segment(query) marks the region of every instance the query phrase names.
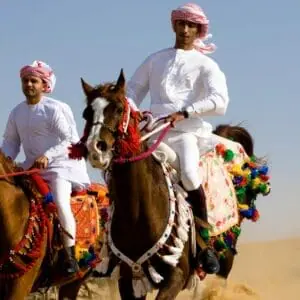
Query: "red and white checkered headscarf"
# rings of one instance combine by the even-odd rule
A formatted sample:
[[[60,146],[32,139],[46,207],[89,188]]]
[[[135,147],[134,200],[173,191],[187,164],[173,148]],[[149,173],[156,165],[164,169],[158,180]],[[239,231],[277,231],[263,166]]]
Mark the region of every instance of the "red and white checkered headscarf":
[[[44,91],[45,93],[49,93],[53,92],[55,85],[56,81],[56,77],[53,72],[52,68],[44,62],[40,61],[34,61],[31,65],[27,65],[23,67],[20,71],[20,77],[23,78],[26,76],[31,75],[36,76],[40,78],[46,83],[46,87]]]
[[[171,19],[173,30],[175,29],[175,22],[178,20],[183,20],[191,22],[197,24],[201,25],[201,29],[199,33],[199,38],[195,39],[194,45],[195,49],[205,54],[209,54],[215,51],[216,47],[214,44],[205,44],[204,41],[212,36],[208,32],[208,27],[209,21],[200,6],[193,3],[188,3],[183,5],[172,11],[171,15]]]

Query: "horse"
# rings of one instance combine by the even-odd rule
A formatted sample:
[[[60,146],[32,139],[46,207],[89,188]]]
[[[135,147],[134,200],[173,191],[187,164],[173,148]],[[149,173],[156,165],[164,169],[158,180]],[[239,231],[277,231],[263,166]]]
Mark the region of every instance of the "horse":
[[[192,237],[195,226],[189,215],[190,206],[186,206],[180,201],[181,191],[180,186],[176,186],[175,193],[178,199],[174,199],[174,193],[170,178],[170,174],[159,160],[149,152],[149,146],[145,140],[141,142],[141,133],[139,129],[141,114],[132,110],[125,96],[125,78],[122,69],[118,81],[102,84],[94,87],[81,79],[82,86],[86,99],[86,107],[83,113],[83,117],[86,122],[84,134],[79,143],[72,146],[70,150],[70,157],[75,159],[83,157],[87,158],[92,166],[105,171],[112,208],[107,228],[107,238],[103,244],[102,261],[98,268],[99,272],[112,275],[112,277],[118,279],[119,291],[122,299],[146,299],[147,293],[153,289],[158,289],[157,300],[175,299],[179,292],[189,285],[195,269],[195,243]],[[227,138],[236,139],[236,143],[240,142],[245,145],[251,156],[253,151],[253,141],[251,135],[242,127],[237,130],[227,124],[217,128],[215,133]],[[226,279],[232,267],[235,253],[236,240],[232,240],[232,246],[222,250],[222,258],[218,275]],[[237,226],[241,223],[243,217],[241,217]]]
[[[55,257],[57,253],[50,245],[51,244],[63,247],[61,243],[55,241],[54,226],[52,225],[55,221],[53,212],[49,218],[46,213],[46,208],[42,205],[40,197],[38,198],[31,192],[35,190],[30,172],[23,171],[24,175],[14,162],[0,151],[0,228],[1,232],[0,239],[0,298],[4,300],[24,300],[31,292],[35,292],[42,288],[47,288],[54,285],[59,287],[59,299],[76,299],[80,286],[91,273],[90,269],[84,269],[81,276],[77,276],[65,277],[62,273],[61,265]],[[45,281],[45,279],[53,279],[49,274],[58,275],[57,281]],[[52,251],[52,258],[48,255]]]

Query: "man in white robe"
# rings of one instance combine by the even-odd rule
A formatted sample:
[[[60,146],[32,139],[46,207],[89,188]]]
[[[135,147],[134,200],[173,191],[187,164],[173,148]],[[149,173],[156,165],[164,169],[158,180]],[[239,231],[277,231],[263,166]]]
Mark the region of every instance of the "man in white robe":
[[[68,158],[68,146],[72,143],[76,143],[79,139],[73,114],[70,108],[67,104],[45,96],[44,93],[51,93],[54,89],[56,78],[51,68],[45,63],[41,61],[34,61],[32,65],[28,65],[22,68],[20,72],[22,87],[26,100],[17,105],[11,112],[7,123],[1,148],[4,153],[12,159],[15,160],[20,150],[22,144],[26,158],[22,166],[25,170],[32,167],[41,169],[41,175],[48,183],[58,210],[59,217],[62,225],[73,238],[65,236],[64,242],[67,252],[65,264],[65,270],[68,275],[78,271],[78,266],[75,257],[75,247],[76,224],[71,208],[70,202],[70,198],[72,190],[81,190],[86,188],[91,183],[87,172],[86,165],[84,160],[72,160]]]
[[[173,127],[169,132],[164,140],[178,155],[180,168],[182,185],[188,192],[188,199],[201,219],[207,220],[207,213],[201,185],[202,180],[198,165],[200,155],[211,149],[215,145],[212,136],[212,126],[203,120],[203,116],[219,116],[225,114],[229,100],[227,89],[226,78],[216,62],[206,55],[213,52],[216,46],[204,43],[208,36],[208,20],[202,9],[196,4],[188,3],[172,11],[171,20],[176,37],[175,46],[170,48],[164,49],[151,55],[140,65],[127,85],[127,97],[132,106],[137,109],[149,91],[151,99],[150,110],[155,117],[169,116],[168,120],[172,123]],[[207,248],[202,253],[199,262],[204,268],[207,273],[217,273],[219,269],[219,263],[212,249]]]

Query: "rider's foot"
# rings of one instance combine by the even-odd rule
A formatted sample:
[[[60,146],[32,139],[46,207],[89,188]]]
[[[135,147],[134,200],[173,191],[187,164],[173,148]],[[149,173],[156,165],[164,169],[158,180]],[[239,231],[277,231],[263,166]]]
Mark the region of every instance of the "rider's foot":
[[[66,258],[64,264],[64,270],[67,275],[71,275],[78,272],[80,269],[78,265],[77,261],[75,257],[75,247],[73,246],[71,247],[67,247],[66,250]]]
[[[219,272],[220,268],[219,260],[218,259],[215,254],[213,250],[209,248],[205,248],[202,252],[199,253],[198,258],[198,264],[202,266],[203,270],[208,274],[215,274]]]

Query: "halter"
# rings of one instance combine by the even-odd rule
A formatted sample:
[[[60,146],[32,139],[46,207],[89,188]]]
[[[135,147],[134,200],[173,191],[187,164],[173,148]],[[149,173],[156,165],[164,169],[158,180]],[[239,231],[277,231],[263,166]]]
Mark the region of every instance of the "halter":
[[[99,121],[92,123],[92,126],[100,125],[104,128],[108,130],[108,131],[114,135],[117,133],[117,129],[115,129],[108,125],[103,122]]]
[[[77,144],[73,144],[69,149],[69,157],[73,159],[80,159],[87,156],[88,152],[86,145],[86,142],[92,126],[101,125],[112,133],[116,138],[115,144],[120,147],[130,148],[130,142],[135,142],[135,148],[140,143],[144,141],[151,136],[157,132],[162,131],[158,138],[156,142],[146,151],[135,156],[130,157],[122,156],[122,154],[118,157],[113,160],[116,163],[122,164],[124,163],[138,161],[146,158],[150,156],[157,148],[164,137],[167,133],[171,126],[170,123],[165,123],[158,127],[156,125],[164,119],[160,119],[155,122],[154,123],[153,118],[148,119],[149,124],[144,127],[148,130],[148,135],[142,137],[138,135],[136,128],[130,125],[130,121],[131,115],[137,122],[136,111],[132,109],[126,97],[122,100],[124,104],[124,110],[121,121],[116,130],[107,124],[99,121],[92,123],[87,122],[85,128],[83,136]],[[132,139],[131,140],[125,138],[128,137]],[[151,132],[149,132],[153,129],[155,129]],[[151,122],[151,126],[149,125]]]

